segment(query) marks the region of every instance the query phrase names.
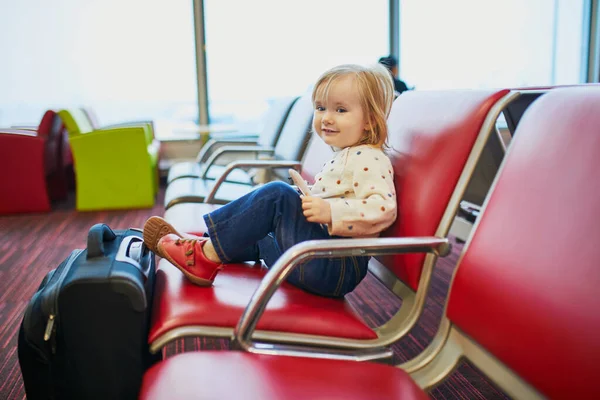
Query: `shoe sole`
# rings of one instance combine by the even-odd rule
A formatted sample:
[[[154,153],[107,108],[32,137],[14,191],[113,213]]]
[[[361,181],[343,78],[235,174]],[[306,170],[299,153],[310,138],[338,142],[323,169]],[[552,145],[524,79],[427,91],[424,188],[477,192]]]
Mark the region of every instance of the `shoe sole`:
[[[143,236],[144,242],[149,249],[159,256],[164,258],[164,255],[158,247],[159,240],[164,236],[168,234],[175,234],[180,237],[184,237],[174,227],[162,218],[154,216],[149,218],[144,225],[143,230]]]
[[[209,280],[198,277],[190,273],[184,269],[179,266],[166,252],[163,257],[163,258],[167,259],[170,263],[182,272],[186,277],[188,279],[193,283],[199,286],[208,287],[212,286],[214,280]],[[160,243],[157,247],[162,251]]]

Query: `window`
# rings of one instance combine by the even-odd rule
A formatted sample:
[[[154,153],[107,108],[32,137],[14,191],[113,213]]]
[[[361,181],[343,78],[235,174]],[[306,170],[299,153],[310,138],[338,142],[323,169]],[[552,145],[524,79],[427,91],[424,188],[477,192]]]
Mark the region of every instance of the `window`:
[[[304,94],[326,69],[339,64],[354,63],[365,64],[374,63],[389,52],[389,13],[387,0],[375,0],[367,2],[360,0],[306,0],[293,2],[276,0],[233,1],[205,0],[205,18],[207,74],[210,119],[212,123],[236,123],[243,126],[256,124],[272,98]]]
[[[163,1],[159,0],[57,0],[49,2],[44,0],[23,0],[0,2],[0,24],[2,28],[0,47],[2,58],[0,65],[0,126],[15,124],[37,124],[47,108],[90,107],[97,115],[102,124],[144,119],[164,119],[186,121],[197,121],[197,89],[192,1],[186,0]]]
[[[449,2],[433,0],[402,0],[400,12],[400,76],[408,85],[421,89],[482,88],[546,85],[584,82],[581,65],[584,58],[583,21],[585,0],[505,0],[501,2],[490,0],[457,0]]]

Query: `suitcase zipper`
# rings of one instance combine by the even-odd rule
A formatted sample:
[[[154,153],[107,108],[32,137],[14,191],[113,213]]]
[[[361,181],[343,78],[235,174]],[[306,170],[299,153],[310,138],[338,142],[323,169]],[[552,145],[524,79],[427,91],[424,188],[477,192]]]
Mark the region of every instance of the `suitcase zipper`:
[[[55,315],[51,314],[50,314],[47,322],[44,334],[44,341],[48,341],[50,339],[54,325]]]
[[[45,311],[49,307],[43,307],[49,303],[50,309],[48,313],[48,318],[43,338],[46,342],[51,339],[55,330],[54,326],[58,311],[58,296],[63,282],[74,260],[83,250],[74,250],[66,261],[59,266],[46,286],[48,290],[46,298],[48,301],[42,303],[42,310]]]

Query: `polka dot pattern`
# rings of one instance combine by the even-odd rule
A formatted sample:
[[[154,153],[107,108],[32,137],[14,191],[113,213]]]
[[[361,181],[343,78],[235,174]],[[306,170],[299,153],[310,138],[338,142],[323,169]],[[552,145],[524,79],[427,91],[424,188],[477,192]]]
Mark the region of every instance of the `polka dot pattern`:
[[[389,160],[382,151],[369,146],[358,146],[358,147],[341,150],[336,156],[325,164],[323,169],[317,176],[318,185],[315,189],[323,199],[337,199],[329,202],[331,208],[332,222],[329,227],[330,234],[353,237],[370,234],[376,234],[393,223],[396,213],[396,206],[394,184],[392,177],[394,173]]]

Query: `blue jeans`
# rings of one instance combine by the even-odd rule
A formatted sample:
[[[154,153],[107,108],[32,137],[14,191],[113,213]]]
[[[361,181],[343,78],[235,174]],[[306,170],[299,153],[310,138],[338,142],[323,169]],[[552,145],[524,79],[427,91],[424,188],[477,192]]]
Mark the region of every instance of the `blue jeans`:
[[[304,241],[318,239],[335,239],[339,237],[329,235],[326,228],[317,223],[308,222],[303,214],[300,196],[291,186],[283,182],[271,182],[232,202],[211,213],[204,215],[204,219],[208,228],[208,234],[220,259],[225,263],[263,260],[268,267],[272,266],[283,253],[296,244]],[[295,267],[286,281],[311,293],[329,297],[341,297],[353,290],[366,275],[369,257],[315,258]]]

